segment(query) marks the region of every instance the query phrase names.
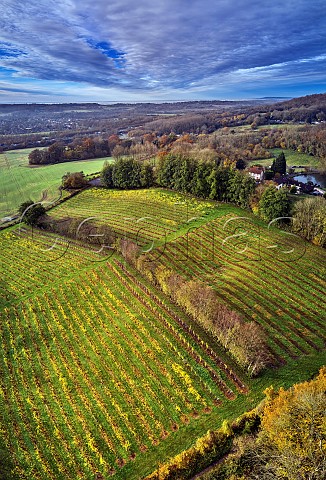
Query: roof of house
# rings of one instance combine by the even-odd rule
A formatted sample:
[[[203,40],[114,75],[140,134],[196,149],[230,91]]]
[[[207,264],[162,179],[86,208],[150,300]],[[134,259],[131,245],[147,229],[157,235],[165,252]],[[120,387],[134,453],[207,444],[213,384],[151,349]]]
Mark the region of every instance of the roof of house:
[[[259,174],[259,175],[265,170],[261,167],[250,167],[248,170],[249,173]]]

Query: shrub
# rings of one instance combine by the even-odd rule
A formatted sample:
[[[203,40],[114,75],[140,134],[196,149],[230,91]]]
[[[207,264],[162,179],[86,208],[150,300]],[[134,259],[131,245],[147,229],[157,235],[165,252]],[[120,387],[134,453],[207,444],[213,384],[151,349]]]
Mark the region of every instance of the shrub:
[[[198,439],[193,447],[181,453],[172,459],[166,464],[160,467],[150,475],[146,477],[146,480],[185,480],[190,478],[194,475],[202,470],[213,462],[219,459],[228,452],[229,452],[232,444],[233,433],[225,433],[221,429],[216,431],[208,431],[206,435]]]
[[[30,225],[37,225],[39,221],[40,217],[42,217],[45,213],[45,208],[39,203],[35,203],[31,200],[30,200],[21,204],[19,208],[19,212],[22,217],[22,221],[27,224]]]
[[[62,178],[62,185],[64,189],[77,189],[85,187],[88,183],[88,182],[83,172],[76,172],[72,173],[66,173]]]

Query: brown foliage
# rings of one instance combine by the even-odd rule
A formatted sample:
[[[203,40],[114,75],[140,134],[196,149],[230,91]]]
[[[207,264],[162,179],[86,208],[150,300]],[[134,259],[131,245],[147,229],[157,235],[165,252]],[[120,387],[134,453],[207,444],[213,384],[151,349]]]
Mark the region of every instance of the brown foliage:
[[[246,368],[250,375],[258,375],[273,360],[267,346],[267,341],[265,333],[262,327],[254,322],[245,322],[237,312],[230,309],[219,301],[215,291],[209,286],[194,280],[187,281],[182,277],[166,267],[152,262],[145,262],[141,256],[137,262],[137,268],[155,283],[192,317],[219,340],[224,347],[228,349],[240,365]],[[125,247],[123,254],[126,258],[134,255],[137,249],[129,247],[129,249]],[[135,261],[130,262],[135,265]]]
[[[85,187],[88,183],[87,180],[84,175],[83,172],[76,172],[74,173],[70,173],[66,174],[63,178],[63,188],[66,189],[77,189]]]

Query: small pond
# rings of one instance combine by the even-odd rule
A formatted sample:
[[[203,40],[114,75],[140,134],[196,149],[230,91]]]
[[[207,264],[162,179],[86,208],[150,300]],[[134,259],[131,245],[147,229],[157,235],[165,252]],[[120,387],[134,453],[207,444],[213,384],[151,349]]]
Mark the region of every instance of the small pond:
[[[293,179],[303,183],[313,182],[311,183],[315,184],[320,185],[321,188],[326,188],[326,175],[324,175],[317,173],[313,173],[315,174],[306,174],[294,176]]]

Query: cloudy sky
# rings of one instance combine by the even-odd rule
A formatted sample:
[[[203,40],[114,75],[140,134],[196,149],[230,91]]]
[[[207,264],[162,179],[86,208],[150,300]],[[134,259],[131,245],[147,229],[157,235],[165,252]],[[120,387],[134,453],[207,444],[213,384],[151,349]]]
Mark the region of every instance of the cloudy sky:
[[[82,0],[0,0],[0,102],[124,101],[141,100],[232,99],[272,96],[294,97],[314,93],[326,92],[326,0]]]

